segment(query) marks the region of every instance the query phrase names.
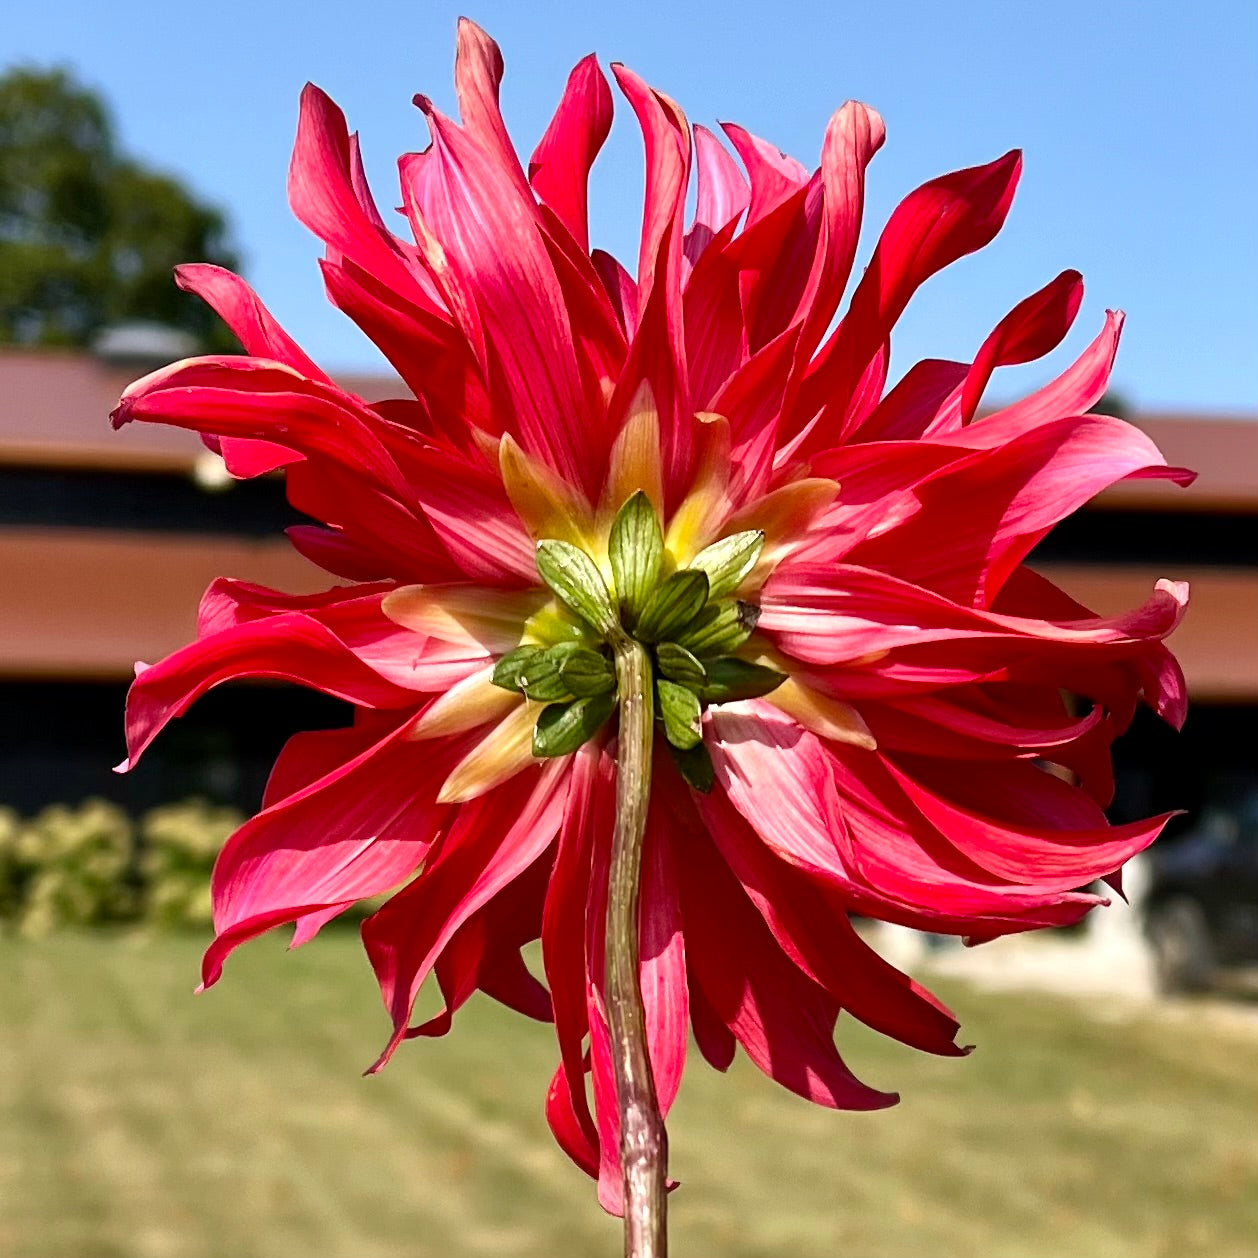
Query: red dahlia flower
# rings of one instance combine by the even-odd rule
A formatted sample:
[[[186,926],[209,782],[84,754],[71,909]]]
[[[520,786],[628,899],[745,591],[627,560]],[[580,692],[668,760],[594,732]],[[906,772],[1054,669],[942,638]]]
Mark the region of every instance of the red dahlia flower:
[[[647,698],[658,714],[640,893],[640,982],[655,1089],[665,1112],[677,1092],[690,1030],[706,1060],[724,1070],[738,1047],[782,1085],[825,1106],[870,1110],[896,1100],[854,1078],[832,1041],[841,1011],[923,1051],[958,1054],[952,1013],[872,951],[850,925],[850,913],[977,939],[1078,920],[1101,899],[1076,889],[1116,871],[1155,838],[1166,818],[1110,827],[1110,746],[1142,700],[1175,725],[1185,714],[1183,676],[1161,641],[1181,619],[1187,587],[1161,581],[1143,607],[1100,618],[1021,562],[1055,523],[1114,481],[1137,476],[1189,480],[1127,423],[1088,412],[1105,390],[1122,320],[1115,312],[1077,363],[1026,400],[979,418],[979,401],[995,367],[1037,359],[1063,340],[1082,298],[1080,276],[1067,271],[1002,318],[970,364],[928,359],[886,390],[891,327],[924,279],[993,239],[1008,212],[1021,164],[1017,153],[927,182],[897,207],[833,332],[857,243],[867,165],[885,138],[877,112],[850,101],[831,118],[815,173],[733,124],[723,128],[740,160],[622,65],[611,69],[646,139],[646,196],[637,272],[588,244],[586,176],[611,124],[612,93],[592,56],[578,64],[526,169],[516,157],[497,107],[502,58],[488,36],[461,23],[455,72],[461,124],[418,96],[433,142],[399,161],[409,239],[394,235],[376,209],[340,110],[314,86],[305,90],[288,186],[295,214],[327,244],[323,272],[330,297],[384,352],[414,396],[373,405],[339,388],[288,337],[241,279],[210,266],[184,266],[177,277],[226,319],[248,354],[185,360],[133,384],[114,416],[198,430],[239,477],[284,469],[291,503],[320,522],[289,530],[299,552],[346,583],[298,597],[223,578],[204,597],[197,641],[138,674],[127,707],[130,759],[204,691],[233,677],[281,677],[354,704],[352,727],[296,735],[275,764],[261,811],[227,842],[213,874],[215,937],[203,964],[208,986],[236,945],[286,922],[301,944],[355,901],[400,887],[362,930],[395,1029],[377,1066],[407,1037],[441,1035],[475,989],[556,1027],[560,1060],[546,1103],[555,1137],[617,1210],[621,1192],[603,938],[625,652],[643,662]],[[446,1002],[438,1017],[412,1026],[415,993],[433,972]],[[546,986],[525,967],[520,947],[540,936]],[[697,210],[684,222],[690,168],[697,168]]]

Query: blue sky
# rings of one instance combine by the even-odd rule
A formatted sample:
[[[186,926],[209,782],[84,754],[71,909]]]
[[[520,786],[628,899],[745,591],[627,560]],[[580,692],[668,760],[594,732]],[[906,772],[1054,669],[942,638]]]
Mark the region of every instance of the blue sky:
[[[968,358],[1004,311],[1068,265],[1083,271],[1088,290],[1077,328],[1049,365],[1060,368],[1098,329],[1105,307],[1121,307],[1130,316],[1115,378],[1118,389],[1140,408],[1254,411],[1258,403],[1258,6],[1240,0],[948,4],[886,0],[873,4],[659,0],[609,5],[483,1],[465,9],[501,43],[507,65],[503,108],[517,146],[527,155],[543,129],[571,65],[589,51],[627,64],[680,101],[693,121],[735,120],[814,166],[827,117],[848,96],[877,106],[888,123],[888,141],[871,168],[864,255],[898,199],[928,177],[1023,147],[1027,166],[1009,223],[993,245],[932,280],[913,301],[893,348],[894,374],[924,356]],[[315,357],[334,369],[368,368],[380,361],[348,322],[324,304],[316,266],[317,243],[291,218],[283,198],[300,86],[309,78],[333,94],[361,134],[376,195],[386,207],[395,203],[394,157],[427,142],[410,96],[421,89],[449,110],[456,5],[428,2],[333,3],[329,0],[165,0],[43,0],[9,7],[0,29],[0,62],[66,63],[109,98],[125,147],[187,181],[230,211],[246,273],[275,313]],[[596,171],[592,204],[595,240],[627,260],[634,257],[641,188],[641,144],[631,116],[618,100],[617,125]],[[1043,380],[1045,368],[1033,366],[998,375],[991,392],[1006,396]]]

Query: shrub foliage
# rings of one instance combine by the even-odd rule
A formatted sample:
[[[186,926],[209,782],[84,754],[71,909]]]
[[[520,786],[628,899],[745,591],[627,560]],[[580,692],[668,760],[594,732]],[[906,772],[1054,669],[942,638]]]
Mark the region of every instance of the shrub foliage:
[[[10,809],[0,809],[0,927],[28,936],[40,936],[60,928],[139,924],[170,929],[208,929],[210,922],[209,877],[217,851],[243,818],[234,810],[194,799],[153,809],[136,820],[115,804],[93,799],[77,806],[51,805],[32,819],[22,819]]]

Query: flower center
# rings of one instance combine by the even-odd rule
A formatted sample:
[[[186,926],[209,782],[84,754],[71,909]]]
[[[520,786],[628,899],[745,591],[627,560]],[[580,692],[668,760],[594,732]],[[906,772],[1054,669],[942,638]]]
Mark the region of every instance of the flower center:
[[[702,550],[680,569],[665,546],[659,518],[646,494],[638,490],[623,503],[612,522],[606,546],[610,580],[590,553],[570,541],[546,537],[537,544],[538,573],[573,618],[546,609],[530,621],[522,644],[498,660],[492,683],[546,705],[536,719],[532,743],[534,757],[569,755],[594,736],[615,711],[619,697],[613,657],[618,644],[632,637],[648,650],[657,719],[684,775],[697,789],[710,789],[713,769],[702,743],[702,714],[706,705],[767,695],[786,679],[782,673],[737,655],[754,631],[760,613],[755,605],[736,597],[738,588],[753,570],[765,543],[759,530],[732,533]]]

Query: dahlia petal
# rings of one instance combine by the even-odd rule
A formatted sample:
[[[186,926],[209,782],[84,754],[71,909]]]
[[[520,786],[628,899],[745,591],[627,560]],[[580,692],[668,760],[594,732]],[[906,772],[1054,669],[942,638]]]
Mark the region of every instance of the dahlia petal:
[[[332,381],[281,327],[245,280],[222,267],[205,263],[177,265],[174,274],[178,287],[199,297],[212,307],[240,342],[248,355],[280,362],[311,379],[330,386]]]
[[[324,626],[363,663],[399,687],[424,693],[446,692],[485,666],[491,653],[478,642],[465,636],[454,643],[417,634],[389,618],[382,609],[383,596],[396,590],[392,583],[373,586],[341,587],[317,595],[298,596],[284,595],[253,584],[222,579],[213,583],[202,601],[199,637],[239,624],[298,610]]]
[[[660,1113],[666,1117],[677,1095],[685,1063],[689,1022],[689,1013],[684,938],[674,858],[666,826],[649,818],[643,849],[639,898],[639,941],[641,986],[649,1054]],[[662,793],[658,793],[656,809],[669,806]]]
[[[944,405],[963,388],[970,369],[966,364],[945,360],[927,359],[914,364],[891,390],[879,400],[860,425],[859,436],[865,442],[915,441],[930,431]],[[847,446],[828,452],[831,458],[859,447]]]
[[[850,556],[855,563],[882,568],[890,559],[898,576],[962,601],[987,606],[1009,573],[1057,522],[1115,482],[1128,477],[1164,477],[1184,483],[1183,470],[1170,468],[1147,435],[1121,420],[1084,415],[1042,424],[1000,446],[953,464],[913,490],[922,508],[911,520],[855,547]]]
[[[903,751],[940,756],[949,759],[1005,759],[1037,752],[1045,754],[1081,739],[1103,721],[1105,713],[1097,704],[1082,719],[1068,720],[1058,692],[1050,692],[1059,702],[1058,723],[1049,725],[1027,724],[1036,719],[1036,712],[1020,713],[1021,723],[1015,723],[967,705],[956,691],[945,698],[930,695],[904,696],[889,704],[868,705],[866,714],[883,751]]]
[[[267,809],[300,792],[353,761],[396,730],[398,723],[396,712],[355,711],[354,723],[350,727],[299,732],[286,740],[269,774],[262,800],[262,810]]]
[[[684,250],[687,259],[693,265],[723,229],[737,221],[750,203],[750,188],[735,162],[715,135],[706,127],[697,124],[693,129],[697,185],[696,211],[692,225],[685,237]]]
[[[610,844],[596,840],[591,850],[590,876],[585,907],[585,986],[585,1010],[589,1039],[589,1070],[598,1150],[597,1193],[600,1205],[613,1216],[623,1214],[623,1185],[619,1154],[620,1138],[619,1104],[605,1001],[606,958],[604,925],[606,921]]]
[[[733,220],[716,233],[689,272],[683,295],[683,328],[690,384],[696,409],[711,410],[713,400],[722,386],[749,355],[747,328],[741,302],[738,264],[728,251],[738,220]]]
[[[573,1088],[565,1067],[561,1062],[553,1077],[547,1091],[546,1116],[553,1135],[563,1151],[579,1168],[592,1178],[598,1178],[599,1162],[597,1143],[597,1133],[589,1134],[582,1124],[573,1103]],[[583,1071],[578,1077],[583,1092]]]
[[[406,1038],[444,1036],[451,1028],[455,1012],[478,990],[535,1021],[552,1021],[550,998],[544,986],[530,973],[519,949],[538,935],[542,900],[551,866],[544,856],[459,926],[433,967],[444,999],[444,1009],[424,1023],[407,1031]]]
[[[986,448],[995,448],[1022,432],[1065,415],[1081,415],[1089,411],[1105,394],[1116,355],[1124,320],[1122,312],[1107,310],[1103,329],[1075,362],[1053,381],[1016,403],[995,412],[952,438],[975,449],[981,443]]]
[[[610,90],[593,54],[578,63],[570,73],[558,108],[529,161],[529,180],[540,201],[553,211],[582,250],[589,251],[588,206],[588,177],[594,161],[610,130],[613,108]]]
[[[1066,270],[1047,285],[1017,305],[997,326],[982,345],[967,375],[959,402],[959,424],[965,426],[973,418],[986,385],[995,367],[1032,361],[1046,355],[1062,341],[1073,323],[1083,296],[1082,278],[1077,271]]]
[[[806,448],[810,451],[837,444],[846,434],[835,425],[847,411],[850,396],[872,357],[878,352],[915,290],[938,270],[987,244],[999,230],[1009,210],[1021,167],[1021,155],[1015,151],[986,166],[957,171],[929,182],[909,195],[891,215],[842,323],[820,352],[802,386],[791,429],[803,428],[821,411]]]
[[[868,1088],[851,1074],[834,1046],[833,1033],[839,1006],[824,990],[805,976],[785,955],[735,879],[697,826],[683,840],[674,828],[690,976],[716,1017],[727,1027],[756,1066],[786,1088],[815,1103],[835,1108],[865,1110],[884,1108],[897,1102],[898,1096]]]
[[[353,542],[341,530],[315,525],[295,525],[285,529],[285,534],[299,554],[331,574],[353,581],[377,581],[388,574],[392,566],[388,560]]]
[[[431,183],[421,208],[427,227],[438,235],[445,255],[475,298],[505,411],[517,426],[522,445],[572,482],[587,487],[593,472],[590,448],[591,435],[567,311],[537,219],[536,207],[484,153],[422,96],[416,99],[428,120],[433,142],[426,164]],[[500,247],[504,239],[513,242],[510,250]]]
[[[527,455],[507,432],[499,441],[499,464],[504,488],[514,510],[527,532],[535,539],[559,539],[581,547],[589,547],[593,537],[593,512],[584,497],[545,465]]]
[[[1000,641],[999,652],[1049,645],[1057,649],[1110,650],[1117,653],[1169,635],[1180,621],[1187,601],[1187,585],[1163,580],[1157,582],[1153,596],[1142,607],[1120,615],[1075,621],[1051,622],[996,613],[954,603],[939,594],[872,570],[846,565],[827,567],[801,563],[777,568],[762,590],[759,629],[770,633],[778,647],[798,659],[819,665],[858,660],[872,652],[884,654],[899,647],[934,643]]]
[[[785,953],[806,976],[826,990],[844,1008],[875,1029],[919,1049],[943,1055],[961,1055],[962,1051],[954,1042],[959,1026],[952,1013],[922,988],[885,961],[857,935],[848,918],[848,907],[832,890],[807,881],[769,851],[720,791],[695,799],[696,806],[718,848]]]
[[[798,322],[806,311],[804,304],[815,293],[819,275],[818,262],[825,260],[822,248],[824,194],[820,172],[753,223],[749,224],[723,251],[738,268],[738,287],[748,346],[754,353]]]
[[[489,665],[463,679],[446,691],[427,708],[413,729],[412,737],[417,740],[427,740],[463,733],[486,723],[502,719],[519,701],[519,696],[492,683],[494,665]]]
[[[692,1026],[697,1047],[708,1064],[721,1073],[726,1072],[732,1063],[737,1049],[737,1041],[734,1035],[714,1011],[699,987],[692,985],[689,992]]]
[[[430,449],[413,453],[409,469],[413,478],[412,496],[448,554],[467,578],[497,587],[536,583],[535,545],[511,505],[498,473],[442,451]],[[476,528],[466,526],[469,519],[476,520]]]
[[[492,431],[493,421],[480,369],[465,339],[447,320],[405,299],[364,271],[348,263],[337,265],[324,260],[320,265],[329,299],[370,338],[409,388],[427,404],[429,411],[438,417],[440,431],[460,447],[465,444],[468,426]]]
[[[548,1116],[564,1150],[589,1174],[598,1177],[598,1135],[586,1096],[582,1043],[587,1032],[586,985],[587,970],[585,928],[594,846],[608,841],[614,820],[614,762],[604,747],[593,741],[579,750],[573,758],[572,773],[542,925],[542,956],[551,991],[561,1062],[548,1098]],[[560,1086],[566,1094],[562,1099],[555,1092]]]
[[[340,390],[313,382],[283,364],[264,359],[203,357],[184,360],[149,374],[128,387],[112,417],[115,428],[138,418],[225,437],[278,437],[297,454],[323,457],[355,472],[358,476],[405,501],[408,485],[361,404]]]
[[[330,384],[330,380],[283,330],[247,283],[229,271],[211,264],[184,264],[175,268],[175,283],[183,290],[198,295],[220,316],[241,343],[246,354],[280,361],[314,380]],[[241,438],[219,438],[214,445],[231,475],[247,478],[267,473],[292,462],[297,455],[278,443],[249,441]]]
[[[435,806],[436,789],[449,762],[449,753],[421,757],[405,740],[405,722],[346,763],[282,799],[248,821],[227,842],[216,861],[212,886],[216,939],[206,953],[201,971],[205,988],[217,981],[227,955],[243,942],[276,925],[382,893],[415,871],[435,836],[444,811]]]
[[[649,383],[643,381],[631,402],[610,452],[606,478],[599,504],[599,518],[605,525],[609,524],[621,506],[637,491],[643,492],[658,512],[664,501],[663,476],[659,412]]]
[[[468,584],[449,585],[418,585],[399,588],[386,596],[380,606],[388,618],[416,633],[450,643],[480,648],[487,654],[502,654],[519,645],[522,625],[548,601],[549,593],[542,590],[513,591],[491,590]]]
[[[310,83],[302,92],[298,128],[288,178],[288,199],[297,218],[336,253],[349,259],[399,293],[422,305],[432,304],[390,235],[382,231],[376,219],[364,212],[354,181],[350,139],[343,113],[325,93]]]
[[[433,964],[460,925],[531,865],[553,841],[562,819],[569,774],[567,761],[555,761],[460,809],[439,850],[420,875],[363,923],[363,940],[394,1024],[394,1034],[368,1073],[381,1069],[404,1038],[417,993]]]
[[[600,988],[592,980],[588,988],[588,1002],[590,1074],[599,1144],[597,1191],[599,1203],[605,1211],[616,1217],[623,1215],[623,1176],[619,1154],[620,1132],[619,1110],[609,1031]]]
[[[415,581],[446,581],[467,575],[468,568],[476,570],[476,551],[470,560],[462,549],[454,554],[443,544],[444,537],[420,506],[413,505],[416,494],[409,495],[412,505],[407,505],[398,498],[329,459],[321,458],[290,465],[285,476],[289,502],[297,509],[336,526],[345,542],[352,548],[351,568],[380,573],[381,568],[396,579]]]
[[[1044,890],[1069,890],[1117,870],[1132,856],[1143,850],[1155,839],[1173,814],[1119,826],[1109,826],[1095,804],[1081,791],[1030,764],[1020,763],[986,767],[982,775],[985,801],[981,810],[949,799],[888,759],[885,766],[925,818],[964,854],[991,873]],[[1008,795],[1013,795],[1013,805],[1023,816],[1012,822],[995,817]],[[1056,829],[1027,823],[1026,814],[1057,823],[1058,814],[1068,828]],[[1075,828],[1081,811],[1095,815],[1089,828]]]
[[[351,587],[339,586],[315,593],[295,595],[250,582],[227,578],[217,578],[210,585],[202,597],[198,610],[196,637],[200,638],[240,624],[291,611],[318,612],[362,599],[373,599],[394,587],[389,582]]]
[[[193,643],[140,672],[128,693],[126,719],[128,758],[123,767],[133,767],[146,747],[171,718],[182,715],[204,692],[228,680],[251,677],[290,681],[367,708],[394,708],[415,705],[415,693],[395,685],[361,662],[327,627],[301,613],[287,613],[214,634]]]
[[[642,131],[646,153],[646,187],[638,272],[639,312],[644,311],[656,283],[667,283],[678,295],[680,287],[679,266],[683,234],[682,225],[690,159],[689,135],[684,116],[674,101],[650,87],[627,67],[616,63],[611,67],[618,83],[636,116]]]
[[[801,349],[811,355],[834,314],[851,272],[863,217],[866,168],[885,140],[885,125],[877,111],[856,101],[847,101],[832,117],[827,127],[821,155],[821,172],[824,195],[824,262],[817,294],[809,303],[809,329],[802,338]]]
[[[504,70],[503,59],[498,44],[481,28],[468,18],[459,17],[457,29],[457,47],[454,77],[461,121],[468,135],[510,176],[516,180],[525,195],[531,195],[513,145],[507,133],[499,106],[499,92]]]
[[[796,351],[798,329],[786,331],[775,340],[762,347],[726,380],[712,401],[712,409],[729,420],[733,442],[733,476],[731,480],[731,498],[734,503],[741,504],[761,496],[767,488],[774,461],[778,416]]]
[[[764,217],[808,182],[809,174],[806,168],[768,142],[753,135],[737,124],[722,122],[721,127],[742,160],[750,180],[750,201],[747,213],[747,227],[751,226]]]
[[[615,312],[621,328],[627,340],[631,340],[636,336],[639,324],[639,297],[637,283],[622,264],[610,254],[597,249],[592,252],[591,261]]]
[[[465,803],[481,797],[536,763],[532,750],[532,739],[541,705],[513,696],[516,702],[514,707],[483,733],[469,752],[455,765],[442,785],[438,798],[442,803]]]
[[[1008,884],[966,859],[920,817],[873,753],[834,745],[824,749],[820,741],[762,703],[750,702],[711,709],[709,744],[719,786],[760,837],[781,858],[841,895],[852,910],[922,929],[968,934],[981,927],[994,934],[1074,921],[1100,900],[1092,896],[1024,889]],[[847,754],[860,758],[849,764]]]
[[[766,702],[782,711],[804,728],[829,741],[842,741],[871,750],[877,748],[877,743],[867,723],[856,708],[809,685],[801,676],[788,676],[776,690],[766,697]]]
[[[637,117],[643,133],[647,165],[645,203],[638,275],[638,325],[609,410],[613,418],[626,412],[644,380],[650,383],[660,412],[667,511],[676,506],[688,482],[692,458],[692,407],[684,339],[684,316],[681,293],[681,273],[683,225],[690,155],[689,134],[684,114],[668,97],[651,89],[627,68],[617,65],[612,70]]]

